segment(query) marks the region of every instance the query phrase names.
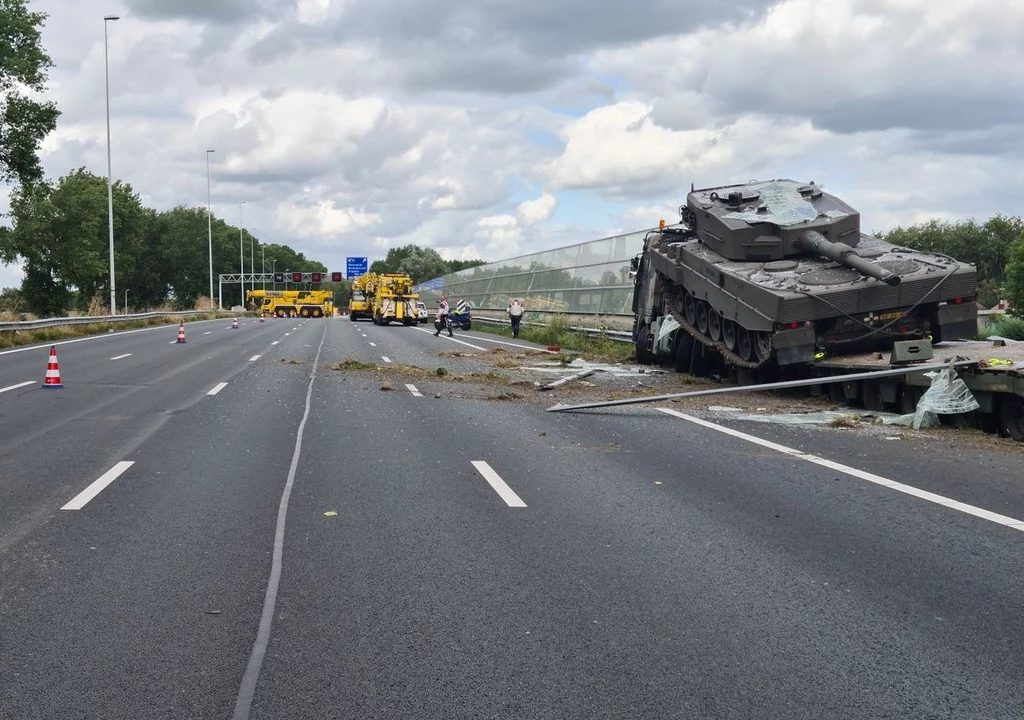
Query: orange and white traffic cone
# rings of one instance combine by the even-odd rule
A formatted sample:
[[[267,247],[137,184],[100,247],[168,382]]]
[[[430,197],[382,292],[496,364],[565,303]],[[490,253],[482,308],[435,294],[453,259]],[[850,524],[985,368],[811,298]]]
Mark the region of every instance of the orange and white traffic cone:
[[[232,324],[231,329],[238,329],[238,322],[237,318],[238,317],[234,318]]]
[[[186,343],[184,326],[184,322],[180,322],[176,343],[180,344]]]
[[[265,315],[263,311],[261,311],[260,316],[260,321],[258,321],[262,323],[265,322]]]
[[[60,379],[60,375],[56,351],[54,346],[51,345],[44,383],[41,388],[63,388],[64,386]]]

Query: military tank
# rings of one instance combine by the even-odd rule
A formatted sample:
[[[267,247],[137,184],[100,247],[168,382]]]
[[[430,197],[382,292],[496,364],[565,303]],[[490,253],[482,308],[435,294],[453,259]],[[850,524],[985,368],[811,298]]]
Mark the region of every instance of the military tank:
[[[807,366],[822,358],[891,348],[899,340],[939,341],[973,337],[977,333],[976,268],[944,255],[895,246],[861,232],[859,211],[815,184],[782,179],[691,190],[680,210],[681,223],[647,233],[643,250],[632,259],[634,329],[633,338],[640,363],[674,360],[679,370],[694,372],[693,364],[717,361],[736,368],[751,370]]]

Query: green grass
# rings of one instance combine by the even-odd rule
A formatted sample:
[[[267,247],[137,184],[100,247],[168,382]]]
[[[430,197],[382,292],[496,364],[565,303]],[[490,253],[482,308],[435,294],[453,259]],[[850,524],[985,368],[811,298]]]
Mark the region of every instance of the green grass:
[[[585,334],[571,330],[568,321],[562,318],[554,318],[543,327],[521,325],[519,339],[546,346],[558,346],[563,349],[578,353],[587,359],[596,359],[612,362],[635,362],[635,349],[632,343],[621,342],[603,337],[591,337]],[[500,326],[487,323],[473,323],[474,330],[507,337],[511,336],[510,326]]]
[[[154,318],[115,322],[100,322],[76,325],[68,325],[28,330],[0,331],[0,348],[6,348],[57,341],[106,333],[111,329],[115,332],[164,325],[176,324],[182,321],[186,323],[223,317],[235,317],[230,313],[220,313],[213,315],[205,312],[187,316],[166,316]]]

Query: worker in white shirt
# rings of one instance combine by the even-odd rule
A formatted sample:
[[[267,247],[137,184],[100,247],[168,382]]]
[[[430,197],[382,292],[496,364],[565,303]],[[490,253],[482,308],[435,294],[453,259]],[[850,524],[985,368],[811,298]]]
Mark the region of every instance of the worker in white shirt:
[[[519,333],[520,323],[525,310],[524,306],[521,300],[514,298],[508,303],[507,312],[510,318],[513,338],[517,338]]]

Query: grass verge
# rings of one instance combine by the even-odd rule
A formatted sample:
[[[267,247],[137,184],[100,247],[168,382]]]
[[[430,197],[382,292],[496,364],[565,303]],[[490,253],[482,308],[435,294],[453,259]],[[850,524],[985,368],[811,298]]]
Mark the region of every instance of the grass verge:
[[[541,327],[531,326],[521,326],[519,339],[547,346],[556,346],[579,354],[589,360],[598,360],[610,362],[635,362],[635,349],[632,343],[621,342],[604,337],[592,337],[580,332],[571,330],[567,321],[560,318],[554,318],[546,325]],[[509,337],[511,332],[508,326],[493,325],[489,323],[474,323],[473,330]]]
[[[177,324],[182,321],[186,323],[235,316],[229,313],[221,314],[198,313],[188,316],[165,316],[153,318],[114,322],[101,322],[26,330],[0,331],[0,348],[8,348],[70,339],[108,333],[111,329],[115,332],[164,325]]]

